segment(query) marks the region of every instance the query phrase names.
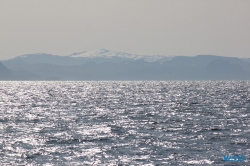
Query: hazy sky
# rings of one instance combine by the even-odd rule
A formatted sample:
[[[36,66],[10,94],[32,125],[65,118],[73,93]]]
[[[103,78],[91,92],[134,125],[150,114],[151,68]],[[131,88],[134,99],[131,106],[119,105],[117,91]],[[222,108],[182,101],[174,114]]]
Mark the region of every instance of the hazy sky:
[[[37,53],[47,53],[59,55],[69,55],[75,52],[90,51],[101,49],[106,49],[137,54],[185,55],[190,56],[194,56],[198,54],[206,54],[241,57],[250,57],[250,0],[0,0],[0,59],[8,59],[22,54]]]

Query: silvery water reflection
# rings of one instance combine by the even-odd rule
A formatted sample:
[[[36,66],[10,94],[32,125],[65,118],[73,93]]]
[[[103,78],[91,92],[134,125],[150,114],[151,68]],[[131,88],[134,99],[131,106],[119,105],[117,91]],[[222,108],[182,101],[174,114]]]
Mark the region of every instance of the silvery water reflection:
[[[224,165],[223,155],[245,155],[247,164],[250,148],[249,142],[250,136],[250,121],[249,117],[250,109],[250,82],[240,82],[228,81],[214,82],[210,81],[202,82],[194,82],[177,81],[173,82],[0,82],[0,162],[4,165],[27,164],[34,165],[113,165],[121,164],[128,165],[154,165],[158,164],[169,165],[205,164]]]

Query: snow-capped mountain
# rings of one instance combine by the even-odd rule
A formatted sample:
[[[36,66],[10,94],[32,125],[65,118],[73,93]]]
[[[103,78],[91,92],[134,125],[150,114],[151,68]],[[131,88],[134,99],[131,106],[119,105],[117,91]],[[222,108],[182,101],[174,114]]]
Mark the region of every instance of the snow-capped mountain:
[[[32,54],[21,55],[12,59],[11,59],[4,61],[6,64],[10,65],[10,63],[16,62],[21,63],[25,62],[26,63],[32,64],[45,63],[64,66],[80,65],[85,63],[92,62],[98,63],[109,62],[124,62],[140,60],[147,62],[163,62],[171,59],[172,57],[168,56],[156,55],[138,55],[121,52],[113,51],[102,49],[94,51],[87,51],[78,53],[74,53],[70,55],[66,56],[53,55],[49,54],[42,53]],[[16,67],[16,63],[14,64]]]
[[[158,61],[162,61],[169,60],[173,57],[169,56],[157,55],[140,55],[132,54],[121,52],[113,51],[104,49],[100,49],[100,50],[91,51],[87,51],[78,53],[73,53],[75,54],[70,55],[70,57],[82,59],[89,59],[102,58],[107,59],[107,58],[111,60],[113,58],[119,58],[125,60],[142,60],[150,62]]]
[[[138,55],[102,49],[101,50],[91,51],[87,51],[66,56],[53,55],[49,54],[30,54],[19,56],[15,58],[3,61],[1,62],[13,73],[13,79],[20,80],[250,80],[250,62],[246,59],[242,59],[234,57],[226,57],[211,55],[198,55],[193,57],[181,56],[174,56],[174,57],[158,55]],[[4,74],[0,72],[0,79]]]

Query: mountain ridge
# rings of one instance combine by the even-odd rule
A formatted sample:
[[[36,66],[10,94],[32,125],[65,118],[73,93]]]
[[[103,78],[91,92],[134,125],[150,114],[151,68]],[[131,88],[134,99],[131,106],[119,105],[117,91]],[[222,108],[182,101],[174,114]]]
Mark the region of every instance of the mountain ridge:
[[[144,55],[137,55],[101,49],[96,51],[75,53],[67,56],[63,56],[47,54],[28,54],[19,56],[8,60],[2,61],[4,65],[12,71],[17,77],[21,72],[22,80],[46,80],[55,78],[58,80],[228,80],[250,80],[250,61],[247,59],[242,59],[235,57],[227,57],[211,55],[199,55],[191,57],[185,56]]]

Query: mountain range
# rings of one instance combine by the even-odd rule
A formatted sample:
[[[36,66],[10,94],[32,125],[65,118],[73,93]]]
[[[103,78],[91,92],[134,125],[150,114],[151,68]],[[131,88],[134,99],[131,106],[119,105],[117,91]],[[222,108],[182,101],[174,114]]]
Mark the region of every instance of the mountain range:
[[[68,56],[63,56],[47,54],[31,54],[23,55],[7,60],[3,60],[0,64],[0,80],[250,80],[250,59],[244,59],[233,57],[228,57],[209,55],[198,55],[193,57],[183,56],[144,55],[138,55],[101,49],[94,51],[75,53]]]

